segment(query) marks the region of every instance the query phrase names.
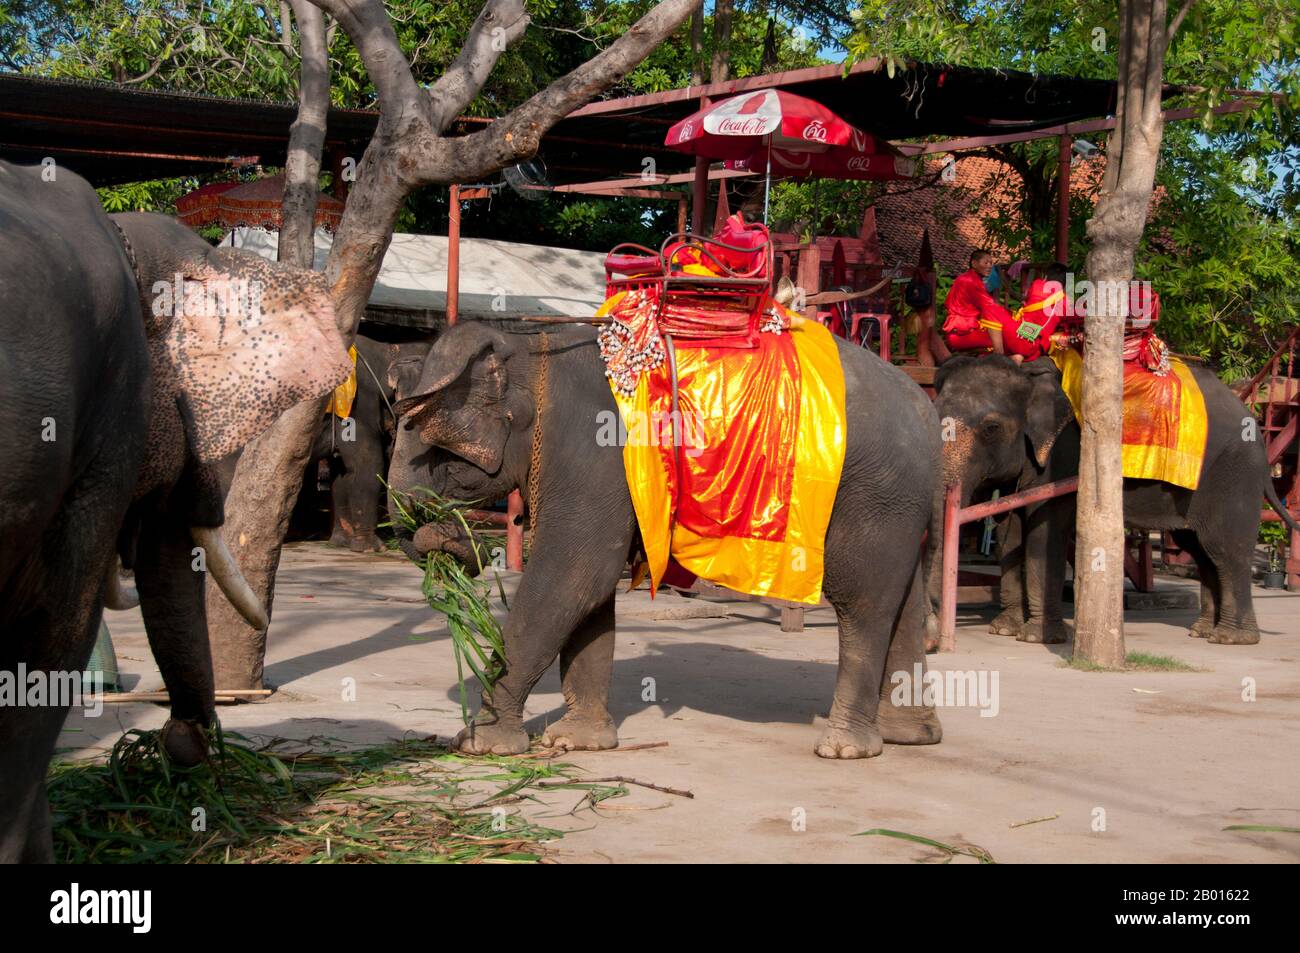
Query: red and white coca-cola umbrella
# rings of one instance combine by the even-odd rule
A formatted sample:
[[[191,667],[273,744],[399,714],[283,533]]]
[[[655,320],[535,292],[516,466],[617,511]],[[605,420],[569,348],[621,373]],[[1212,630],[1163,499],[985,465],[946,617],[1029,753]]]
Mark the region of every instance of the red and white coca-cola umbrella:
[[[819,177],[843,180],[868,180],[885,181],[915,177],[917,168],[916,160],[903,156],[888,143],[860,130],[853,129],[849,142],[841,146],[833,146],[821,152],[794,151],[773,147],[770,151],[770,175],[780,178],[800,178]],[[727,161],[725,166],[730,169],[759,171],[767,166],[769,152],[765,147],[760,146],[747,156]]]
[[[819,153],[848,144],[856,129],[828,109],[815,101],[780,90],[768,89],[743,94],[716,102],[673,125],[666,136],[665,145],[674,150],[719,160],[749,160],[760,148],[766,151],[770,186],[771,156],[774,150],[790,153]],[[764,221],[767,217],[767,197],[765,189]]]

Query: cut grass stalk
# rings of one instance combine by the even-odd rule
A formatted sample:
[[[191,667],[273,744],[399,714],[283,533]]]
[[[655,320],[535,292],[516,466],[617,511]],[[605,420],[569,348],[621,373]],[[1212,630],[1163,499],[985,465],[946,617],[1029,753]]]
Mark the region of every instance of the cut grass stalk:
[[[922,836],[894,830],[877,828],[861,832],[853,836],[884,836],[908,841],[930,847],[941,851],[946,855],[942,863],[951,863],[954,856],[959,855],[970,856],[982,864],[995,864],[996,862],[988,851],[974,844],[950,845]]]
[[[505,651],[500,626],[492,614],[488,600],[489,588],[469,575],[458,559],[446,552],[430,552],[424,558],[421,591],[431,608],[446,617],[456,664],[462,720],[467,725],[470,721],[465,680],[467,667],[489,697],[504,668]],[[462,512],[479,504],[475,501],[449,500],[427,488],[419,487],[406,494],[389,488],[391,520],[388,525],[400,528],[412,535],[424,525],[459,524],[468,540],[480,574],[486,568],[480,543]],[[504,588],[499,575],[494,573],[502,603],[506,604]]]
[[[330,750],[302,750],[302,743],[277,740],[258,745],[238,736],[215,733],[216,753],[210,762],[188,770],[170,764],[155,732],[130,730],[105,758],[53,763],[48,781],[57,860],[69,863],[199,863],[534,862],[542,859],[544,842],[562,833],[498,811],[479,809],[505,794],[532,799],[541,780],[565,781],[570,766],[504,758],[466,758],[430,741],[407,740],[351,750],[319,738],[309,743],[335,746]],[[627,789],[601,788],[604,796],[616,796]],[[485,798],[486,787],[502,789]]]

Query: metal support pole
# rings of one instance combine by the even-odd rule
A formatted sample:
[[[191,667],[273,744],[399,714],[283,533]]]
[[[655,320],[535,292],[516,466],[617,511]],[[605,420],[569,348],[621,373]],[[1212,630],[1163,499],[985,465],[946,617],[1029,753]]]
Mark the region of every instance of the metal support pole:
[[[446,313],[448,326],[455,325],[458,315],[460,231],[461,221],[460,198],[460,185],[454,184],[449,187],[448,258],[446,288]]]
[[[507,504],[507,522],[506,561],[507,569],[518,571],[523,571],[523,502],[521,493],[517,488],[509,494]]]
[[[1070,205],[1072,137],[1067,134],[1058,137],[1058,181],[1056,235],[1056,258],[1059,262],[1069,264]]]
[[[449,328],[457,323],[459,309],[459,278],[461,223],[461,188],[457,183],[449,186],[448,256],[446,290],[446,315]],[[507,501],[506,538],[506,563],[508,569],[523,570],[523,505],[521,493],[516,489],[511,492]],[[469,198],[478,197],[472,189]]]
[[[708,196],[709,169],[710,161],[705,157],[696,157],[692,187],[691,231],[697,235],[703,234],[705,227]],[[708,108],[710,102],[709,97],[700,97],[700,109]]]
[[[960,523],[958,519],[961,507],[961,483],[957,482],[947,488],[944,502],[942,576],[939,652],[955,652],[955,625],[958,572],[958,547]]]
[[[691,227],[692,232],[698,235],[703,233],[708,197],[708,182],[709,162],[707,158],[700,157],[696,159],[695,172],[692,189],[692,204]]]

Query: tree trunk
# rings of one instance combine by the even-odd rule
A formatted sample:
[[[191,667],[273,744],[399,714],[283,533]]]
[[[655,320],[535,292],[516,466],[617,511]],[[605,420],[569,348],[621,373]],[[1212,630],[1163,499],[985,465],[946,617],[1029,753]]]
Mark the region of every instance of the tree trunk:
[[[731,37],[733,18],[733,0],[716,0],[714,10],[714,45],[711,64],[711,82],[715,83],[724,82],[729,78]]]
[[[695,10],[691,17],[690,24],[690,59],[691,67],[690,86],[702,86],[705,82],[704,75],[703,35],[705,16],[702,2]]]
[[[1116,124],[1108,140],[1106,169],[1097,210],[1087,226],[1092,246],[1086,266],[1093,291],[1085,323],[1086,340],[1082,387],[1082,432],[1075,568],[1076,637],[1073,656],[1105,668],[1123,668],[1125,660],[1123,621],[1124,549],[1122,447],[1123,333],[1136,252],[1146,220],[1163,132],[1161,97],[1164,55],[1192,0],[1188,0],[1170,27],[1166,27],[1166,0],[1121,0]]]
[[[415,82],[383,4],[377,0],[310,0],[342,25],[360,54],[380,101],[380,124],[361,159],[325,269],[337,322],[348,344],[354,339],[406,196],[419,186],[481,180],[536,153],[542,134],[571,111],[598,95],[636,66],[698,7],[700,0],[662,0],[610,46],[478,133],[446,139],[441,134],[479,92],[504,48],[522,36],[529,22],[522,0],[486,0],[457,59],[436,83],[425,89]],[[272,613],[275,576],[284,535],[327,396],[293,408],[244,450],[234,481],[226,523],[226,538],[248,582]],[[250,630],[218,594],[207,601],[217,685],[223,688],[261,687],[266,634]],[[311,223],[299,201],[294,214],[301,231],[292,233],[293,253],[310,262]],[[300,120],[293,129],[304,138],[312,131],[301,100],[310,90],[313,104],[320,86],[304,74],[300,87]],[[320,145],[316,144],[313,169],[319,171]],[[282,231],[283,249],[291,244]]]
[[[230,549],[253,590],[270,612],[281,548],[326,400],[318,399],[297,406],[279,418],[273,426],[243,450],[226,503],[225,535]],[[329,100],[329,73],[323,13],[305,0],[291,0],[301,53],[298,115],[290,130],[278,255],[279,261],[310,270],[314,259],[314,223],[319,191],[319,174]],[[261,688],[266,634],[250,628],[214,585],[209,585],[206,606],[216,685],[222,688]]]

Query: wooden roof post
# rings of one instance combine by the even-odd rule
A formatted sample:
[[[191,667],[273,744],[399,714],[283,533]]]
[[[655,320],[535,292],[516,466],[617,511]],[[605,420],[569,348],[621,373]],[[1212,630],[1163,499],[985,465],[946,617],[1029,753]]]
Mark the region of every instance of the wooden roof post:
[[[1070,219],[1071,159],[1073,139],[1069,134],[1058,136],[1057,220],[1056,225],[1056,260],[1068,266]]]

